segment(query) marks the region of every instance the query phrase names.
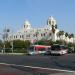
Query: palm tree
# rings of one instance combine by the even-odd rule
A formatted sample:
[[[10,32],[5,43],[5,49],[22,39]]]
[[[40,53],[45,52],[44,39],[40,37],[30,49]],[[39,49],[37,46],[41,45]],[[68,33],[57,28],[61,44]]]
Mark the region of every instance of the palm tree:
[[[74,42],[74,34],[72,32],[71,36],[73,39],[73,44]]]
[[[71,35],[72,39],[74,36],[73,32]]]
[[[53,24],[52,27],[52,33],[55,33],[55,28]]]
[[[64,31],[59,31],[57,36],[60,37],[60,36],[64,35]]]
[[[69,34],[68,38],[69,36],[69,39],[74,38],[74,34]]]
[[[56,30],[58,28],[56,23],[55,28]]]
[[[69,35],[66,31],[65,36],[66,42],[67,40],[67,38]]]
[[[0,48],[3,48],[3,43],[1,39],[0,40]]]
[[[66,37],[70,36],[69,35],[66,31],[65,36]]]
[[[70,39],[71,38],[71,34],[68,34],[68,38]]]
[[[57,27],[57,23],[54,27],[54,25],[52,25],[52,32],[55,33],[55,29],[59,28]]]
[[[52,40],[55,41],[55,27],[56,26],[52,25],[52,30],[51,28],[52,34]]]

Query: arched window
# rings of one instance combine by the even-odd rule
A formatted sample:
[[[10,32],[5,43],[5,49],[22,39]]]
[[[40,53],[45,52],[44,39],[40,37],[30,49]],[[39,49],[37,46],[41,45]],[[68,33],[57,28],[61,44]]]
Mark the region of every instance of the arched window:
[[[51,25],[51,21],[49,21],[50,26]]]
[[[41,36],[43,36],[42,33]]]
[[[17,34],[16,37],[17,39]]]
[[[21,39],[21,34],[20,37]]]
[[[24,35],[22,35],[22,38],[24,38]]]
[[[54,25],[54,21],[52,21],[52,25]]]
[[[15,39],[15,36],[14,37]]]
[[[45,36],[45,32],[43,35]]]
[[[51,36],[51,33],[49,33],[49,36]]]
[[[25,24],[24,27],[25,29]]]

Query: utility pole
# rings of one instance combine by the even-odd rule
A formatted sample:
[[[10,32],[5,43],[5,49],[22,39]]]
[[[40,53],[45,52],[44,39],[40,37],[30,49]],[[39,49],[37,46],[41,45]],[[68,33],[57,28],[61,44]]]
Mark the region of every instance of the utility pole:
[[[5,53],[6,45],[5,44],[7,40],[8,36],[9,29],[6,28],[6,25],[4,29],[2,34],[1,32],[0,35],[2,35],[3,43],[4,44],[3,47],[3,51],[1,52]]]
[[[4,47],[3,45],[4,49],[3,47],[3,53],[5,53],[6,45],[5,47],[6,35],[6,25],[3,31],[3,39]]]
[[[14,52],[13,49],[13,29],[11,33],[12,35],[11,43],[12,49],[11,47],[12,50],[12,54]]]
[[[3,46],[2,53],[5,53],[5,37],[4,39],[5,35],[1,33],[0,34],[1,35],[2,35],[3,42]]]
[[[10,31],[10,29],[8,27],[7,29],[5,25],[4,33],[3,34],[4,46],[4,52],[5,54],[6,45],[5,44],[8,40],[9,35],[8,37],[8,35]]]

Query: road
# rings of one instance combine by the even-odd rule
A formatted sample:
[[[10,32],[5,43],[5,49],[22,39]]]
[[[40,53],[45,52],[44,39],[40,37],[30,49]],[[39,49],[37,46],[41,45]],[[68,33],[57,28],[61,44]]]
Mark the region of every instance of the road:
[[[51,56],[48,56],[44,55],[46,56],[42,55],[35,55],[31,56],[21,55],[0,55],[0,63],[14,64],[19,65],[29,66],[36,67],[50,68],[57,69],[66,70],[75,71],[75,54],[65,54],[67,55],[59,56],[53,56],[49,55]]]

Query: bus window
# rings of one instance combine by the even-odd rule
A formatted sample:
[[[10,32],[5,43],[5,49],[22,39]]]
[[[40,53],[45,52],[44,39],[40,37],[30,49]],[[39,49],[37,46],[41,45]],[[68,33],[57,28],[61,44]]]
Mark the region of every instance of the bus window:
[[[45,51],[47,49],[43,48],[39,48],[38,51]]]
[[[32,46],[27,49],[30,51],[34,51],[34,47]]]
[[[52,49],[51,48],[47,48],[48,51]]]

